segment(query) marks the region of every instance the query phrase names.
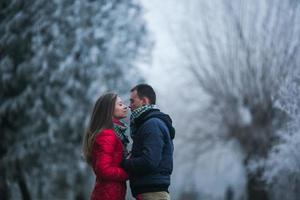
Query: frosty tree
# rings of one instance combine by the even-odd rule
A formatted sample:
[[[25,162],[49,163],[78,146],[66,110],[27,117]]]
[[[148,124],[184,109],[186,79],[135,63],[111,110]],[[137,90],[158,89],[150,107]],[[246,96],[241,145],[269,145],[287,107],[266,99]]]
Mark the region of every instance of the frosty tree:
[[[264,168],[257,162],[265,159],[274,145],[280,141],[277,132],[290,120],[290,114],[276,103],[282,94],[278,91],[282,85],[299,65],[300,29],[300,1],[278,1],[264,0],[262,1],[188,1],[186,7],[186,14],[178,31],[180,36],[175,36],[178,48],[185,59],[183,64],[195,76],[190,82],[189,88],[199,88],[208,99],[206,103],[200,103],[191,120],[185,123],[191,124],[190,133],[184,142],[194,147],[191,151],[196,154],[211,146],[213,142],[221,138],[226,140],[233,139],[238,141],[245,156],[245,163],[248,175],[248,198],[252,200],[269,199],[265,182],[260,179]]]
[[[277,102],[278,106],[289,115],[289,120],[278,133],[280,138],[280,142],[272,148],[266,161],[265,162],[265,169],[263,177],[268,183],[272,199],[277,200],[283,199],[290,200],[295,200],[299,198],[300,194],[300,156],[298,152],[300,151],[300,101],[299,97],[300,91],[299,83],[300,79],[300,68],[298,67],[283,83],[279,91],[280,96]]]
[[[3,0],[0,5],[0,55],[1,89],[0,122],[1,126],[0,143],[0,189],[1,199],[85,199],[90,191],[89,178],[86,166],[81,158],[81,140],[85,124],[94,99],[103,92],[109,90],[116,90],[122,94],[141,78],[135,67],[138,56],[146,55],[149,45],[145,24],[142,18],[142,10],[138,2],[134,0],[116,1],[84,1],[80,0],[52,1],[40,0],[42,1]]]

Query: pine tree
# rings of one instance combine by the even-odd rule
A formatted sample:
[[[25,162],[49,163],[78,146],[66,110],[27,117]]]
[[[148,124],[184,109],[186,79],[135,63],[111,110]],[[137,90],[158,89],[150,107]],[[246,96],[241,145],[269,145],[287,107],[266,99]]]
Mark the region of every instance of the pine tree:
[[[147,31],[142,16],[142,10],[139,4],[135,0],[117,1],[84,1],[80,0],[52,1],[15,0],[13,1],[2,1],[0,15],[0,48],[1,94],[0,117],[1,130],[0,153],[0,162],[1,170],[0,185],[4,185],[7,189],[4,199],[14,198],[16,192],[15,188],[19,188],[23,199],[84,199],[88,197],[90,176],[81,157],[81,141],[85,125],[95,98],[105,91],[114,89],[122,95],[136,82],[141,78],[138,74],[135,64],[140,56],[145,56],[148,51],[149,43],[147,39]]]

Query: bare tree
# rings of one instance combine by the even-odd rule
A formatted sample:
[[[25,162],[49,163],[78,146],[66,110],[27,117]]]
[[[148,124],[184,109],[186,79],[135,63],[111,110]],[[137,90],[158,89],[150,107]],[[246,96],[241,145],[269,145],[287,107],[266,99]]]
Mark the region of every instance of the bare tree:
[[[185,59],[185,65],[190,72],[194,74],[194,78],[191,82],[191,86],[200,88],[209,98],[208,103],[200,105],[193,118],[198,119],[193,122],[195,131],[187,135],[186,141],[193,145],[195,153],[206,149],[218,139],[233,139],[238,141],[245,156],[244,164],[247,168],[248,180],[248,199],[265,200],[269,199],[265,182],[260,178],[264,167],[253,167],[257,160],[265,159],[273,146],[278,140],[277,132],[285,123],[288,119],[288,113],[276,106],[280,93],[277,93],[283,82],[292,73],[299,63],[300,33],[300,1],[263,0],[249,1],[236,0],[232,1],[222,1],[188,1],[187,6],[187,15],[181,24],[179,36],[175,36],[179,50]]]

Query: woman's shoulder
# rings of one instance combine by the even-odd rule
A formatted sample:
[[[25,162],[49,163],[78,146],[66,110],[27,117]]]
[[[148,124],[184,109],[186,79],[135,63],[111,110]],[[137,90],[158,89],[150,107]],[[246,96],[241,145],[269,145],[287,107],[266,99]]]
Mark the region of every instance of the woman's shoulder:
[[[114,130],[112,129],[104,129],[100,132],[100,136],[101,134],[104,135],[102,134],[107,135],[114,134]]]
[[[114,139],[116,136],[114,132],[114,130],[110,129],[104,129],[102,130],[97,134],[95,139],[97,140],[95,141],[100,140],[104,138],[107,139],[109,138]]]

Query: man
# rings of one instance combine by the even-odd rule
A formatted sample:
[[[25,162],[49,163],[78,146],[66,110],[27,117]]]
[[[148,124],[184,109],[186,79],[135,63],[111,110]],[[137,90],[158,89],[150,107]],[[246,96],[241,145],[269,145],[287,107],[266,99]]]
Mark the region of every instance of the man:
[[[155,104],[156,102],[156,95],[152,87],[146,84],[140,84],[131,89],[130,102],[130,107],[132,111],[131,120],[131,135],[133,140],[133,144],[130,158],[123,161],[122,165],[129,174],[130,176],[130,185],[133,196],[138,200],[170,200],[170,196],[168,190],[170,183],[170,178],[173,168],[173,141],[175,134],[175,130],[172,125],[172,121],[170,117],[159,110]]]

